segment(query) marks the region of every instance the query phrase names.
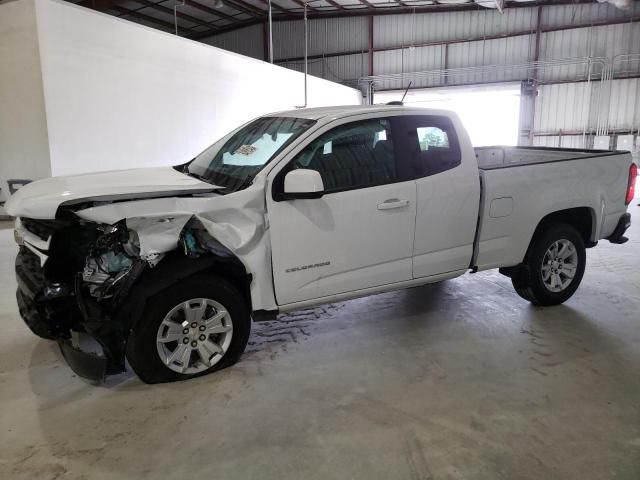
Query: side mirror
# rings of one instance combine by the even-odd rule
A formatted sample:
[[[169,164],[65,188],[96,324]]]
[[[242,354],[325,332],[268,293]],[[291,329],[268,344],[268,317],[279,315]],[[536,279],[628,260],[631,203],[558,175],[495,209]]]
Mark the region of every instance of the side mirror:
[[[314,170],[306,169],[296,169],[287,173],[284,180],[284,199],[310,199],[321,198],[324,193],[324,188],[322,179],[320,173]]]

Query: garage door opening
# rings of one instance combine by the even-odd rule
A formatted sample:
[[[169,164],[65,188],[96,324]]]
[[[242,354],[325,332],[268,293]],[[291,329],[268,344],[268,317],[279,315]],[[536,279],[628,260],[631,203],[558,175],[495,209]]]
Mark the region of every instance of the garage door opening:
[[[410,106],[416,106],[428,108],[452,110],[458,114],[470,136],[473,146],[503,145],[516,146],[518,141],[518,133],[520,102],[520,84],[510,84],[508,85],[435,88],[410,90],[405,97],[404,104]],[[404,91],[385,91],[375,93],[375,104],[381,104],[401,99]]]

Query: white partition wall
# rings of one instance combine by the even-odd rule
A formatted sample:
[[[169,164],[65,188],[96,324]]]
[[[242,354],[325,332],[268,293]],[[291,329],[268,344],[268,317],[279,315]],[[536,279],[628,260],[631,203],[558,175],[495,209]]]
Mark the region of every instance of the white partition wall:
[[[8,198],[6,179],[25,179],[46,177],[51,174],[41,71],[36,26],[35,5],[31,3],[14,2],[0,5],[0,189],[0,200]]]
[[[20,0],[0,6],[0,95],[14,99],[9,105],[3,101],[0,106],[1,143],[8,142],[12,147],[0,147],[0,163],[9,167],[0,171],[2,183],[19,171],[15,165],[23,160],[25,154],[16,154],[15,150],[26,149],[31,137],[42,138],[37,122],[27,121],[11,126],[16,106],[28,101],[36,102],[36,112],[43,118],[46,111],[45,137],[49,146],[37,155],[39,164],[49,165],[51,175],[65,175],[90,171],[177,164],[188,160],[225,133],[252,118],[268,112],[293,108],[304,103],[303,75],[296,72],[59,1],[51,0]],[[354,89],[310,76],[308,80],[308,106],[316,106],[361,103],[361,94]],[[41,99],[37,97],[38,88],[22,88],[7,81],[14,76],[8,67],[8,54],[30,64],[40,80]],[[13,22],[6,16],[14,10],[31,22],[25,28],[35,42],[15,41],[11,48],[3,48],[12,37]],[[44,168],[32,176],[46,176],[50,171]]]

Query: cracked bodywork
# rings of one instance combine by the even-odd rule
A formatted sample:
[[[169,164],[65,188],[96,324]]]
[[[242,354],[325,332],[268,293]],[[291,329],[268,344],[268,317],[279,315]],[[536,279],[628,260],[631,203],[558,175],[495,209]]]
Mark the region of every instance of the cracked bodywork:
[[[89,202],[76,199],[71,205],[62,203],[56,214],[56,220],[36,220],[26,217],[16,225],[22,244],[16,263],[18,278],[38,277],[39,281],[25,280],[18,290],[18,301],[23,318],[37,335],[58,340],[64,357],[77,374],[95,380],[124,371],[126,343],[130,329],[141,315],[146,301],[177,280],[206,269],[225,269],[245,293],[252,309],[271,310],[276,308],[271,275],[261,275],[260,281],[252,281],[253,272],[270,272],[270,250],[265,236],[266,228],[263,188],[253,185],[228,197],[211,192],[174,196],[120,200],[106,200],[94,197]],[[86,333],[100,344],[102,354],[88,353],[79,347],[74,332]],[[72,238],[78,255],[65,266],[60,265],[60,250],[65,238]],[[39,225],[56,230],[34,235]],[[24,265],[30,262],[33,271],[29,273]],[[23,284],[31,282],[29,289]]]
[[[136,233],[139,240],[139,257],[152,265],[158,262],[163,255],[178,248],[185,228],[203,231],[212,239],[224,247],[242,263],[247,273],[256,272],[269,272],[271,267],[269,261],[269,248],[265,238],[267,227],[263,189],[257,186],[253,186],[230,196],[178,197],[124,202],[92,207],[74,212],[79,218],[102,224],[111,225],[124,220],[128,229]],[[254,282],[251,286],[251,301],[254,309],[269,310],[277,308],[273,294],[271,275],[265,275],[260,282]]]

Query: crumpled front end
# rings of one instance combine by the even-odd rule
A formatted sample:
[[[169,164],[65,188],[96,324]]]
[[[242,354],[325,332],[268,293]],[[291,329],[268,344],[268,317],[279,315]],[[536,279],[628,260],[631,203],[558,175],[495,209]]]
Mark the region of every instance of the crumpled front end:
[[[260,186],[227,195],[206,194],[118,201],[95,199],[58,208],[55,219],[42,220],[22,217],[16,222],[16,239],[21,246],[16,263],[20,312],[27,325],[40,337],[57,339],[67,361],[78,375],[96,380],[125,370],[125,351],[129,333],[143,313],[147,301],[183,278],[207,270],[226,276],[244,294],[249,307],[272,312],[276,307],[273,290],[263,191]],[[87,335],[97,340],[99,352],[87,351],[78,339]],[[259,279],[254,278],[252,272],[263,272]]]
[[[77,374],[95,380],[101,380],[107,375],[123,372],[125,368],[124,353],[126,334],[124,323],[115,319],[129,287],[148,265],[136,256],[135,236],[131,236],[123,222],[114,226],[106,226],[74,220],[39,220],[25,218],[17,220],[16,239],[20,246],[15,265],[18,287],[16,295],[20,314],[29,328],[38,336],[58,341],[65,359]],[[80,349],[78,339],[86,334],[100,345],[99,353]]]

